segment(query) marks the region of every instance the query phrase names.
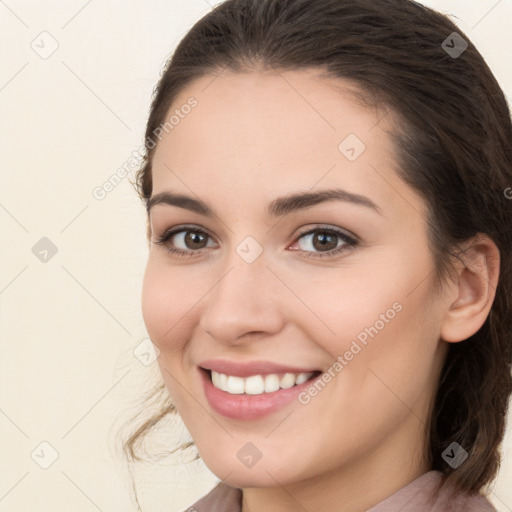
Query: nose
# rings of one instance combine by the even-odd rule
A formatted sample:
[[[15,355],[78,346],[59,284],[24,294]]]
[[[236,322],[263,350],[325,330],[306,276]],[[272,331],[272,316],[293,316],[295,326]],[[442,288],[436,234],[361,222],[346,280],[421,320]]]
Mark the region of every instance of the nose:
[[[200,328],[214,338],[218,342],[231,345],[244,343],[249,339],[254,340],[256,336],[266,337],[277,333],[283,328],[285,321],[283,308],[279,303],[279,298],[283,295],[282,284],[279,292],[280,283],[266,266],[263,256],[251,263],[247,263],[236,254],[230,259],[226,270],[214,285],[210,293],[205,297],[206,303],[199,322]]]

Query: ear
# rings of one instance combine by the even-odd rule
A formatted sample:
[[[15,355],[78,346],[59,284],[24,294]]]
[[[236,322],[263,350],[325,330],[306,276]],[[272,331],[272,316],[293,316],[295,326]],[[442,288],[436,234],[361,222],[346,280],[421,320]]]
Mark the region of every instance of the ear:
[[[462,261],[457,265],[458,284],[453,286],[453,291],[448,295],[449,299],[448,308],[443,318],[440,334],[441,338],[448,342],[457,342],[465,340],[477,332],[485,322],[494,300],[499,275],[500,261],[499,250],[493,241],[486,235],[479,233],[464,244],[460,257]]]

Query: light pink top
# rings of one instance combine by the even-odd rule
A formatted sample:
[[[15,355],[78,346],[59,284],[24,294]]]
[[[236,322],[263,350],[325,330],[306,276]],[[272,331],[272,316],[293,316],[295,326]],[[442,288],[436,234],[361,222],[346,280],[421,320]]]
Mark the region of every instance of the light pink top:
[[[496,508],[491,504],[487,498],[480,494],[461,494],[455,495],[450,499],[453,488],[445,485],[438,491],[437,486],[441,483],[443,475],[437,471],[429,471],[371,508],[366,512],[497,512]],[[225,484],[221,482],[198,501],[189,507],[185,512],[242,512],[242,490]]]

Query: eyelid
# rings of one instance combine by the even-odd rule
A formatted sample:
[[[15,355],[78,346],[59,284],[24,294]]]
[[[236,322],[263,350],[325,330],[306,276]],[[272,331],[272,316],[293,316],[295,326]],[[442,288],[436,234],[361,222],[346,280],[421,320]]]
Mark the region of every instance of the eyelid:
[[[351,232],[345,229],[333,226],[329,224],[318,224],[311,227],[298,228],[301,229],[294,238],[293,243],[300,237],[322,229],[331,230],[337,233],[340,233],[358,242],[358,237]],[[163,238],[170,233],[175,234],[184,230],[203,232],[215,240],[216,237],[209,232],[206,228],[196,225],[185,224],[183,225],[177,225],[164,230],[162,234],[157,238]]]
[[[294,240],[295,241],[302,236],[313,233],[317,231],[321,231],[322,230],[335,232],[337,234],[346,236],[347,238],[351,238],[354,242],[360,240],[357,236],[351,232],[345,229],[341,228],[328,224],[318,224],[311,227],[307,227],[300,231],[296,236]]]

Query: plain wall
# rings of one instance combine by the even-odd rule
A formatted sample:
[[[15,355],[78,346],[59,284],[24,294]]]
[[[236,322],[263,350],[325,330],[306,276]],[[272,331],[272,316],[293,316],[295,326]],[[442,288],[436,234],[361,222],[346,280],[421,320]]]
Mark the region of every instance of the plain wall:
[[[211,8],[205,0],[97,1],[93,0],[0,2],[0,160],[1,164],[0,219],[2,242],[0,273],[0,511],[21,512],[30,510],[128,512],[136,509],[130,498],[130,481],[125,464],[113,447],[116,428],[127,420],[133,401],[147,389],[148,382],[159,375],[155,363],[145,367],[132,352],[146,337],[140,306],[141,285],[147,253],[144,209],[126,177],[100,201],[92,193],[128,162],[142,142],[151,94],[164,61],[190,26]],[[512,3],[508,0],[433,0],[423,3],[456,16],[455,20],[481,51],[508,97],[512,97]],[[186,464],[177,456],[174,464],[160,462],[133,468],[143,510],[150,512],[171,512],[183,509],[212,487],[217,479],[201,462]],[[509,426],[502,469],[490,497],[500,512],[512,511],[512,432]],[[186,437],[182,425],[176,424],[175,439]]]

